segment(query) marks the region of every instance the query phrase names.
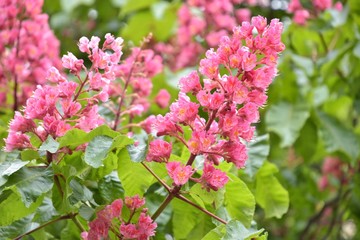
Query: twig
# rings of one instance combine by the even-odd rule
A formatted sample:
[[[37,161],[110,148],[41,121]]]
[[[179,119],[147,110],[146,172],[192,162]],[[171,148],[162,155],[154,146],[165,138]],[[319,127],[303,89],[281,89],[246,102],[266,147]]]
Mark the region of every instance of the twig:
[[[171,189],[170,188],[164,181],[157,176],[155,172],[154,172],[143,162],[140,163],[155,177],[168,192],[170,192]]]
[[[205,209],[197,205],[182,195],[181,194],[177,194],[179,195],[176,195],[176,199],[177,198],[187,203],[203,212],[208,215],[215,219],[224,224],[227,224],[227,222],[223,219],[219,217]]]

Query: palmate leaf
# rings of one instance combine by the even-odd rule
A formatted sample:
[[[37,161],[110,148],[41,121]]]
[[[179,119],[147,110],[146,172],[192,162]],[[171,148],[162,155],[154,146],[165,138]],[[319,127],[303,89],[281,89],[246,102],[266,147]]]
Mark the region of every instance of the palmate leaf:
[[[265,162],[262,168],[258,172],[256,176],[256,193],[255,195],[257,203],[264,209],[266,218],[275,217],[279,218],[288,211],[289,204],[289,197],[288,193],[284,187],[282,186],[274,175],[278,170],[275,165],[268,162]]]
[[[47,192],[52,188],[53,184],[53,171],[49,168],[43,169],[45,168],[23,168],[10,176],[5,186],[5,189],[11,189],[16,192],[18,192],[20,196],[23,203],[28,207],[34,202],[42,195]]]
[[[255,199],[253,195],[244,182],[233,174],[228,173],[229,178],[230,178],[229,182],[225,186],[225,206],[230,216],[234,219],[241,221],[244,226],[250,227],[253,217],[255,209]]]

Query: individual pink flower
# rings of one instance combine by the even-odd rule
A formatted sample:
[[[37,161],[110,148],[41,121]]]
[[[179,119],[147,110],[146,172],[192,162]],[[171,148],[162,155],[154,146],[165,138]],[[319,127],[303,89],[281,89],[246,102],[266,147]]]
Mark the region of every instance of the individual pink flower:
[[[208,191],[212,190],[216,191],[221,188],[227,183],[229,179],[226,174],[226,173],[214,168],[214,167],[211,163],[205,162],[204,164],[203,173],[200,179],[200,181],[203,187]]]
[[[157,139],[149,143],[149,150],[147,154],[146,159],[148,161],[163,162],[167,162],[170,157],[172,149],[172,145],[169,143],[160,139]]]
[[[9,132],[8,136],[5,140],[5,150],[6,152],[10,152],[16,149],[20,149],[19,150],[32,147],[32,145],[30,142],[30,137],[26,135],[19,132]]]
[[[120,227],[120,233],[122,234],[125,239],[138,239],[140,233],[138,229],[137,229],[135,224],[128,224],[122,223]]]
[[[331,8],[332,4],[332,0],[314,0],[313,3],[314,7],[318,10],[323,11],[327,9]]]
[[[170,108],[171,114],[172,119],[176,122],[189,123],[195,120],[196,116],[197,116],[198,110],[199,105],[193,102],[191,102],[190,98],[185,94],[181,92],[180,91],[179,96],[177,101],[171,104]]]
[[[156,97],[155,96],[155,101],[157,105],[161,108],[166,108],[169,104],[170,99],[171,97],[169,93],[166,89],[161,89],[158,93]]]
[[[170,177],[173,179],[175,185],[179,186],[185,184],[193,174],[194,172],[191,166],[185,166],[183,165],[179,162],[169,162],[166,164],[166,168]]]
[[[156,116],[156,119],[153,124],[157,136],[170,135],[174,135],[174,136],[178,135],[179,131],[181,134],[183,131],[181,127],[174,122],[172,121],[172,117],[169,113],[164,116],[160,115]]]
[[[68,52],[68,54],[63,56],[62,59],[62,63],[63,67],[67,68],[68,69],[72,72],[75,73],[79,73],[82,69],[83,65],[83,61],[82,59],[78,59],[70,52]]]
[[[223,155],[225,160],[228,162],[232,162],[237,168],[241,168],[245,166],[245,163],[247,159],[247,153],[245,145],[239,142],[229,141],[230,142],[225,142],[222,146],[222,147],[221,151]]]
[[[121,199],[117,199],[113,201],[110,206],[111,206],[111,209],[112,217],[120,217],[121,215],[123,205],[123,201]]]
[[[36,126],[35,122],[31,119],[28,119],[22,116],[22,115],[20,112],[16,111],[15,114],[13,121],[12,119],[9,126],[9,130],[15,132],[20,132],[22,133],[29,132],[33,131],[36,127]]]
[[[139,195],[136,195],[132,197],[125,197],[125,205],[130,209],[134,210],[140,208],[145,204],[145,200],[144,198],[140,198]]]
[[[157,226],[157,223],[152,220],[150,216],[148,216],[143,212],[139,215],[138,224],[139,238],[142,239],[149,239],[149,237],[154,236],[155,236],[155,230]]]
[[[298,10],[297,9],[294,13],[294,19],[293,17],[294,22],[300,25],[305,25],[310,16],[310,12],[309,14],[308,10],[302,9]]]
[[[184,77],[183,77],[179,80],[179,84],[180,90],[181,91],[185,93],[191,92],[191,93],[195,94],[202,89],[201,88],[199,77],[196,71],[192,71],[190,74]]]

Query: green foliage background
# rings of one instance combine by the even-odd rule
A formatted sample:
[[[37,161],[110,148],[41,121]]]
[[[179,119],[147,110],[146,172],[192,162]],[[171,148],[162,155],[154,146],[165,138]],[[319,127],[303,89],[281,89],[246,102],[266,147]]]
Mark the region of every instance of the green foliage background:
[[[357,0],[344,1],[344,11],[329,10],[309,22],[306,27],[293,24],[285,11],[267,8],[251,7],[253,15],[261,14],[269,18],[278,17],[284,21],[285,29],[283,38],[286,48],[280,59],[278,76],[269,89],[268,105],[262,111],[256,139],[249,147],[249,158],[247,168],[238,172],[224,164],[220,168],[232,173],[231,180],[223,193],[208,193],[196,185],[188,186],[192,200],[207,209],[213,204],[224,206],[214,209],[217,215],[229,220],[233,218],[227,226],[220,225],[207,216],[179,201],[175,201],[159,217],[157,239],[165,239],[166,232],[178,239],[267,239],[331,239],[359,239],[360,213],[359,171],[360,131],[359,114],[360,108],[360,8]],[[78,211],[83,224],[94,217],[95,210],[119,197],[145,193],[149,210],[154,212],[166,195],[165,189],[159,188],[157,181],[139,164],[133,161],[126,148],[132,141],[106,127],[100,127],[87,134],[79,130],[70,131],[58,141],[49,138],[41,147],[39,153],[30,150],[8,154],[1,152],[0,179],[0,238],[12,238],[32,228],[31,223],[41,224],[56,219],[60,214]],[[51,25],[61,42],[62,53],[71,52],[80,57],[76,42],[82,36],[102,36],[109,32],[124,38],[128,47],[138,44],[149,32],[153,32],[153,41],[166,41],[177,31],[176,12],[182,2],[157,0],[78,0],[45,0],[44,12],[49,14]],[[55,152],[59,147],[68,146],[73,149],[85,142],[90,142],[84,156],[79,152],[75,152],[59,165],[51,165],[48,169],[23,168],[30,160],[43,158],[44,151]],[[79,233],[73,221],[60,221],[32,234],[34,239],[78,239]],[[327,156],[338,156],[344,164],[341,168],[347,179],[345,183],[331,177],[331,188],[321,191],[318,186],[323,162]],[[174,100],[177,94],[176,86],[178,79],[191,69],[185,69],[173,74],[167,69],[154,79],[154,89],[168,88]],[[11,113],[3,110],[0,122],[0,135],[4,138]],[[346,226],[355,226],[356,230],[347,237]],[[189,153],[181,152],[171,158],[182,159]],[[166,177],[165,169],[157,168],[157,175]],[[151,114],[162,113],[158,108],[151,108]],[[61,185],[65,192],[59,192],[56,185]]]

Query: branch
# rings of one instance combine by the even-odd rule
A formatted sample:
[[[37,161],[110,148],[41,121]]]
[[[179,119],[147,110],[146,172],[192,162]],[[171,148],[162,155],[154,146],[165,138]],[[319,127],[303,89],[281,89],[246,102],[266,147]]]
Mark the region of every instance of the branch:
[[[35,228],[25,233],[20,235],[15,238],[14,239],[14,240],[18,240],[25,236],[30,234],[34,232],[51,224],[61,220],[70,219],[74,218],[76,215],[76,213],[69,213],[69,214],[62,216],[59,217],[50,221]]]
[[[155,172],[154,172],[143,162],[140,163],[155,177],[168,192],[170,192],[171,188],[161,179],[157,176]]]

